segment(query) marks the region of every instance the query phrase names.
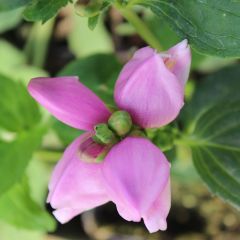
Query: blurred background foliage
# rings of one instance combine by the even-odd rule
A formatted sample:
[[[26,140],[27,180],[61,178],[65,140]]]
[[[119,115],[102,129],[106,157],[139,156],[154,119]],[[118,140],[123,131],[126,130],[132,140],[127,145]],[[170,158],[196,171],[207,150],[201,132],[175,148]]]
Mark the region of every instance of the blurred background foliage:
[[[134,13],[144,26],[157,40],[162,50],[166,50],[184,37],[188,38],[192,44],[192,63],[190,79],[186,87],[186,104],[179,118],[167,127],[147,131],[148,135],[157,146],[164,150],[172,164],[172,207],[168,221],[169,227],[167,231],[149,235],[141,224],[128,223],[120,218],[111,203],[83,214],[65,225],[58,225],[52,216],[50,207],[45,204],[48,181],[52,170],[67,145],[83,132],[64,125],[52,117],[27,94],[26,86],[31,78],[41,76],[52,76],[75,75],[110,106],[114,106],[113,95],[114,84],[123,65],[131,56],[135,50],[148,44],[147,39],[140,34],[138,22],[129,23],[129,13],[121,8],[109,7],[113,1],[104,1],[100,8],[89,8],[88,1],[79,1],[61,8],[67,4],[68,0],[48,1],[15,0],[11,1],[0,0],[0,166],[0,240],[29,239],[33,240],[54,239],[127,239],[131,240],[154,239],[200,240],[205,239],[228,240],[238,240],[240,232],[239,222],[240,190],[240,69],[238,60],[240,45],[238,36],[240,22],[236,15],[240,6],[233,2],[224,9],[226,1],[205,1],[205,5],[196,0],[166,1],[151,0],[145,1],[129,1],[143,5],[134,7]],[[226,22],[221,22],[225,14],[231,14]],[[222,200],[218,199],[215,195],[220,196]],[[214,8],[218,2],[218,9]],[[176,18],[169,18],[172,14]]]

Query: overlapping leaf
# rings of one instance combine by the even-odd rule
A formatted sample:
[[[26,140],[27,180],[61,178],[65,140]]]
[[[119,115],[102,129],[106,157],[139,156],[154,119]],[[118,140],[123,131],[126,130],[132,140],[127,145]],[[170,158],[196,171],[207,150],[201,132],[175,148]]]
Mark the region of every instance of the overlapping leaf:
[[[40,21],[45,22],[56,15],[59,10],[66,5],[69,1],[70,0],[31,0],[30,4],[28,4],[24,12],[24,18],[30,21]]]
[[[6,142],[0,141],[0,154],[1,158],[0,163],[0,178],[1,182],[0,187],[0,195],[1,195],[20,179],[24,173],[28,163],[30,160],[35,149],[40,145],[42,136],[45,130],[41,127],[36,127],[30,131],[21,133],[17,135],[16,139],[10,142]]]
[[[200,175],[212,192],[239,209],[240,203],[240,97],[237,93],[240,87],[239,76],[239,67],[235,66],[221,71],[211,76],[200,83],[192,102],[188,105],[183,114],[184,123],[187,130],[187,137],[182,139],[182,143],[191,146],[194,163]]]
[[[187,38],[196,49],[206,54],[216,55],[226,57],[234,56],[239,58],[240,54],[240,33],[239,29],[240,21],[240,5],[238,1],[228,0],[154,0],[148,0],[144,1],[139,1],[145,6],[150,7],[155,14],[165,19],[182,38]]]
[[[30,194],[30,190],[28,184],[26,176],[18,183],[13,186],[7,193],[0,197],[0,219],[20,228],[28,229],[32,230],[51,231],[55,228],[55,223],[52,217],[40,206],[33,200]]]
[[[0,75],[0,91],[1,95],[0,102],[0,154],[1,158],[0,163],[0,178],[1,182],[0,187],[0,195],[2,194],[20,179],[24,173],[27,165],[31,158],[34,151],[40,144],[45,128],[40,125],[41,118],[39,110],[36,104],[30,96],[22,83],[14,81],[7,77]]]
[[[20,131],[29,129],[40,121],[40,114],[37,105],[27,92],[26,87],[20,82],[16,82],[9,78],[2,75],[0,75],[0,92],[1,96],[0,101],[0,127],[5,129],[9,131],[14,131],[18,132]]]

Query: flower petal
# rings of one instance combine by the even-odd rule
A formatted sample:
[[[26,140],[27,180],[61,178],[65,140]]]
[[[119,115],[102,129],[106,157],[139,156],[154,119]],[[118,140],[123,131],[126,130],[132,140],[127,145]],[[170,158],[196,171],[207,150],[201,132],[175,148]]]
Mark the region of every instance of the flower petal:
[[[114,96],[117,104],[120,108],[129,112],[133,118],[134,122],[145,128],[149,128],[160,127],[167,124],[176,118],[183,104],[184,91],[179,81],[173,73],[166,67],[164,62],[160,55],[153,49],[147,47],[137,51],[131,60],[124,67],[116,83]]]
[[[170,58],[164,63],[170,66],[170,69],[179,80],[183,86],[184,86],[187,81],[189,75],[191,63],[191,52],[190,48],[186,39],[184,40],[168,50],[167,53],[170,54]]]
[[[86,163],[80,160],[78,155],[78,151],[81,144],[87,139],[91,136],[91,133],[85,133],[75,140],[66,150],[62,158],[59,162],[54,170],[49,186],[49,192],[48,201],[54,209],[58,209],[53,213],[61,223],[65,223],[75,216],[82,212],[103,204],[109,201],[109,199],[105,193],[105,189],[102,183],[101,163]]]
[[[145,214],[151,207],[165,187],[169,177],[170,165],[161,151],[147,139],[134,137],[127,137],[112,148],[106,157],[102,166],[102,170],[106,189],[111,200],[116,204],[119,214],[128,221],[140,221]]]
[[[151,207],[143,218],[144,222],[150,233],[157,232],[155,231],[161,230],[163,231],[167,229],[167,224],[166,219],[170,209],[171,205],[171,194],[170,183],[170,179],[169,179],[167,184],[164,189],[160,194],[156,201],[153,203],[152,207]]]
[[[73,127],[85,130],[89,130],[93,129],[93,126],[99,123],[106,122],[110,114],[109,110],[106,107],[102,101],[90,90],[81,83],[79,82],[77,77],[58,77],[54,78],[33,78],[29,84],[28,89],[33,98],[34,98],[51,113],[58,119],[63,122]]]

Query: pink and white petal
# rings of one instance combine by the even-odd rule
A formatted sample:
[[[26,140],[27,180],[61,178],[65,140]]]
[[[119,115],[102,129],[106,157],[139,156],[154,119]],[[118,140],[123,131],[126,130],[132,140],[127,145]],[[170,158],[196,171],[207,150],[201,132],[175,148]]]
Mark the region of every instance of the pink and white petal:
[[[179,81],[176,77],[165,65],[164,61],[156,51],[148,47],[146,47],[137,51],[132,59],[124,67],[116,83],[114,96],[118,107],[129,112],[133,118],[135,123],[145,128],[151,128],[160,127],[167,124],[175,119],[184,103],[183,100],[184,94],[183,89]]]
[[[167,52],[170,56],[171,57],[167,60],[166,65],[170,65],[169,66],[170,69],[179,80],[183,87],[184,87],[188,79],[191,65],[191,51],[187,41],[186,39],[184,40],[168,50]]]
[[[49,192],[48,201],[52,207],[56,209],[54,213],[58,220],[63,223],[68,221],[75,216],[85,211],[108,202],[109,200],[104,187],[102,183],[101,163],[86,163],[80,160],[78,152],[80,146],[92,133],[87,133],[82,135],[73,142],[66,150],[62,158],[57,165],[53,173],[49,186]]]
[[[62,157],[61,160],[59,160],[52,173],[52,175],[48,186],[49,190],[48,201],[49,202],[51,198],[51,194],[54,193],[54,189],[58,183],[59,179],[61,179],[62,175],[63,175],[69,164],[78,154],[78,152],[82,144],[86,142],[92,135],[92,132],[85,132],[87,133],[83,133],[80,137],[77,138],[66,148]]]
[[[53,214],[58,221],[63,224],[67,222],[71,219],[80,214],[80,213],[79,209],[65,208],[60,208],[62,209],[58,209],[54,211],[53,210]]]
[[[167,229],[167,223],[166,219],[168,215],[171,205],[171,196],[170,179],[169,179],[167,184],[164,189],[160,194],[159,196],[153,204],[151,208],[147,211],[146,215],[143,216],[144,222],[146,226],[150,233],[157,232],[155,231],[161,230],[163,231]]]
[[[94,125],[99,123],[106,122],[110,114],[109,110],[107,108],[104,104],[102,100],[95,95],[92,91],[79,82],[78,77],[58,77],[54,78],[35,78],[30,81],[28,88],[28,90],[34,99],[37,101],[59,120],[75,128],[85,130],[89,130],[93,129]]]
[[[134,137],[127,137],[119,143],[114,146],[110,151],[103,162],[102,169],[106,190],[111,200],[116,204],[119,214],[128,221],[140,221],[143,215],[152,205],[164,188],[169,177],[170,165],[161,151],[147,139]]]

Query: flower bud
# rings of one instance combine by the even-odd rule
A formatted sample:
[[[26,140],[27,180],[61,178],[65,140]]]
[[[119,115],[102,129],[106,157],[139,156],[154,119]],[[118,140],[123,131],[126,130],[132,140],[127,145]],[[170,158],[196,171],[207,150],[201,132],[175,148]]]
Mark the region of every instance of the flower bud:
[[[94,141],[101,144],[109,144],[115,142],[116,142],[116,137],[112,131],[109,128],[107,124],[99,124],[97,125],[96,125],[94,129],[95,129],[95,136],[93,136]]]
[[[131,130],[132,126],[132,121],[131,117],[128,112],[124,111],[117,111],[113,113],[109,119],[108,122],[109,127],[119,136],[122,137],[124,136]]]
[[[165,53],[159,53],[155,50],[149,47],[146,47],[138,50],[133,57],[123,68],[116,82],[114,94],[114,98],[116,103],[119,108],[128,112],[131,116],[135,124],[139,125],[143,128],[159,128],[171,122],[176,118],[184,104],[184,87],[189,75],[191,56],[190,48],[186,39]]]

